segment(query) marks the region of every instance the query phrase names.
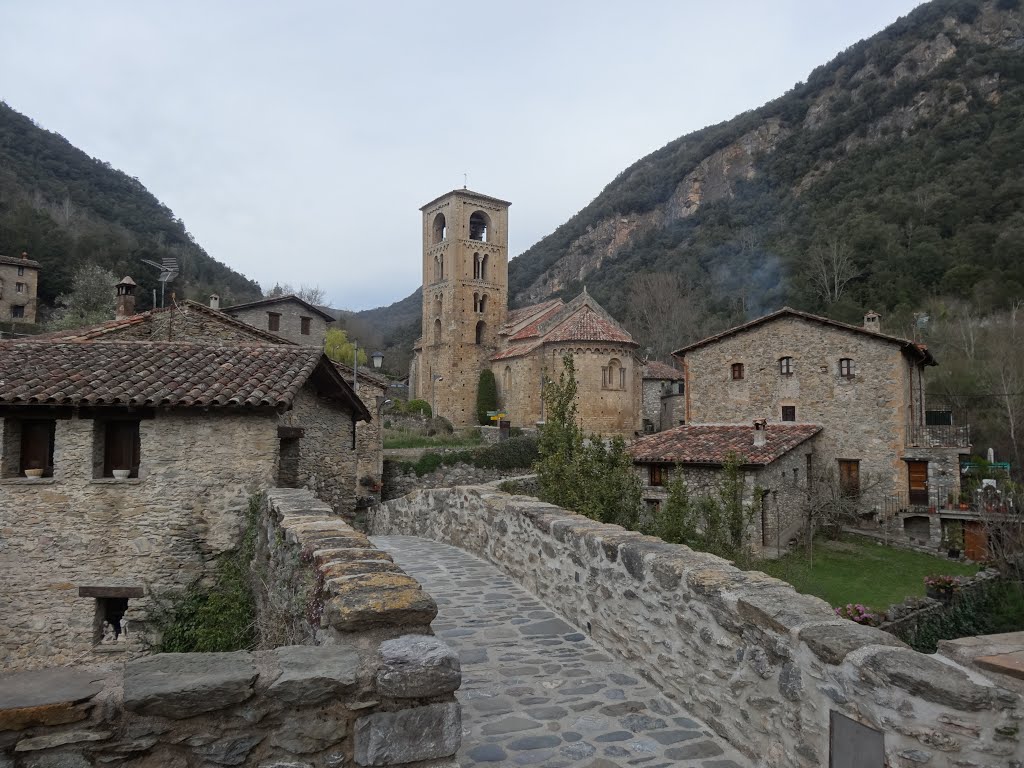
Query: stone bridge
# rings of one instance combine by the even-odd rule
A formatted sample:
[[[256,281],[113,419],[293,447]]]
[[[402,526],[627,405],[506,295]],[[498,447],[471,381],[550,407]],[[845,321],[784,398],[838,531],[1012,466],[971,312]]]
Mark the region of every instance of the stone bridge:
[[[916,653],[887,633],[837,618],[826,603],[759,572],[740,570],[720,558],[592,520],[528,497],[511,496],[485,486],[420,491],[371,509],[368,525],[373,540],[436,598],[440,611],[432,627],[463,659],[461,764],[572,766],[788,766],[975,766],[1019,768],[1022,758],[1020,697],[947,658]]]

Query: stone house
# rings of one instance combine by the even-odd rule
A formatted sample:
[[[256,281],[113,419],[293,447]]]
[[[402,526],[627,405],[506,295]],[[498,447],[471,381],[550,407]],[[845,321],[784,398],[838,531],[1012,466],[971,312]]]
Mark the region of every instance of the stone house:
[[[544,418],[540,392],[545,375],[557,377],[562,369],[562,355],[573,354],[577,371],[580,421],[586,431],[633,436],[640,428],[641,363],[637,354],[638,344],[586,291],[568,304],[555,300],[514,310],[508,309],[508,210],[510,203],[462,188],[441,196],[421,208],[423,244],[422,337],[415,342],[410,374],[410,395],[431,403],[434,411],[459,427],[477,424],[476,401],[480,372],[490,368],[496,379],[500,403],[512,426],[532,427]]]
[[[293,294],[289,294],[230,306],[223,309],[224,313],[253,326],[267,331],[298,345],[323,347],[327,329],[336,320],[332,315]]]
[[[812,465],[821,426],[805,424],[766,424],[760,421],[752,425],[683,425],[637,439],[629,449],[643,487],[643,496],[650,512],[655,513],[668,496],[668,488],[673,478],[681,472],[687,484],[691,500],[701,496],[716,496],[722,477],[722,467],[732,454],[740,461],[744,482],[744,503],[755,508],[751,542],[757,547],[783,547],[803,524],[801,512],[809,490],[807,469]],[[764,491],[760,498],[755,498],[755,488]]]
[[[108,652],[144,652],[147,642],[144,623],[155,593],[183,587],[208,574],[218,555],[237,546],[251,494],[269,486],[310,487],[339,514],[352,515],[357,461],[353,449],[356,421],[371,416],[335,367],[319,350],[292,345],[232,346],[170,342],[31,342],[0,342],[0,588],[8,614],[0,629],[0,661],[9,669],[99,660]],[[103,643],[105,621],[118,637],[121,617],[141,629],[126,642]]]
[[[684,373],[686,424],[747,423],[764,418],[769,425],[804,424],[822,427],[816,445],[811,481],[831,483],[847,495],[861,498],[863,510],[879,519],[891,520],[919,509],[945,505],[959,496],[959,460],[971,450],[967,426],[934,426],[925,401],[925,371],[937,363],[925,345],[881,333],[879,315],[868,312],[863,328],[787,308],[782,309],[675,351]]]
[[[29,259],[27,253],[22,253],[20,257],[12,257],[0,255],[0,322],[29,323],[36,323],[38,276],[40,265],[37,261]]]
[[[643,432],[659,432],[685,423],[685,388],[684,375],[681,370],[657,361],[650,361],[643,367],[642,385]]]

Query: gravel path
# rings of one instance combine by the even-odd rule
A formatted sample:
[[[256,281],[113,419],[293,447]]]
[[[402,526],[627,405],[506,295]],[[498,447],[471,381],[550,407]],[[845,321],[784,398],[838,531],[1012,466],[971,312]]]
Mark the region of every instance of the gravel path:
[[[372,539],[377,546],[390,552],[398,565],[423,584],[439,604],[439,614],[433,623],[434,631],[460,654],[464,681],[457,695],[463,707],[463,746],[458,755],[461,766],[542,766],[546,768],[691,767],[698,768],[743,768],[750,765],[735,750],[626,667],[605,652],[493,566],[456,548],[416,537],[384,536]]]

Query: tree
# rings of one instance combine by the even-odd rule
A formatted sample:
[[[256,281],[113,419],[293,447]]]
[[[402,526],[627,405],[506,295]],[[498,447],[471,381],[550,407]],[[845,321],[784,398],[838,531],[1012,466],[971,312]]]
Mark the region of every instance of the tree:
[[[55,312],[49,327],[60,329],[80,327],[100,323],[113,319],[116,306],[116,298],[115,287],[119,279],[111,272],[93,263],[85,263],[73,273],[71,291],[57,297],[58,308]]]
[[[276,282],[273,287],[267,291],[267,297],[270,298],[286,295],[294,295],[303,300],[315,306],[325,305],[328,303],[326,299],[326,290],[317,285],[300,284],[297,289],[288,283],[282,284]]]
[[[695,509],[691,501],[684,472],[677,467],[672,474],[668,489],[668,495],[661,507],[655,521],[655,535],[667,542],[694,546],[698,540],[697,518]]]
[[[491,422],[487,412],[497,410],[497,390],[495,378],[493,372],[489,369],[485,369],[481,371],[478,384],[477,401],[477,412],[478,422],[482,425],[489,425]]]
[[[840,300],[849,282],[857,276],[857,272],[849,245],[833,236],[825,242],[816,244],[810,251],[808,262],[809,276],[816,294],[824,304],[830,305]]]
[[[557,381],[545,378],[542,393],[542,397],[545,410],[545,419],[540,431],[538,446],[539,457],[536,468],[542,498],[550,503],[572,509],[576,508],[580,500],[577,494],[577,470],[583,450],[583,433],[578,424],[576,399],[577,387],[573,357],[567,354],[563,358],[563,369]]]
[[[351,367],[353,363],[353,357],[356,352],[355,343],[349,340],[346,332],[342,329],[333,328],[328,330],[325,337],[324,348],[325,353],[330,359]],[[365,349],[358,348],[358,365],[366,366],[368,359]]]

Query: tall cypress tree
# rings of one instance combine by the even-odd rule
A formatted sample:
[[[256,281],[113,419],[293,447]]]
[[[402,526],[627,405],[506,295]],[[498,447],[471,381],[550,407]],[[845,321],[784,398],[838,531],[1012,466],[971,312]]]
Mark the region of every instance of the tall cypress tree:
[[[497,409],[497,394],[496,381],[493,372],[488,369],[481,371],[478,383],[477,404],[477,413],[479,425],[487,425],[491,423],[488,416],[488,411],[492,411]]]

